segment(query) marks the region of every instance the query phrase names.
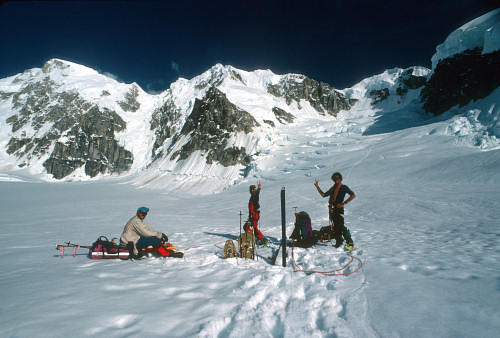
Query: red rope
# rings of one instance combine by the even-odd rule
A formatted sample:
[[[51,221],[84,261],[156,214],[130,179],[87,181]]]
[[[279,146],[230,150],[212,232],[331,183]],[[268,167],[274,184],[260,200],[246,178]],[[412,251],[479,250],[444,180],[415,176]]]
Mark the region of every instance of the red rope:
[[[294,272],[303,272],[307,274],[317,273],[328,276],[337,276],[348,275],[353,274],[360,270],[362,266],[362,262],[358,257],[352,256],[352,253],[353,249],[351,249],[348,253],[348,254],[351,258],[351,260],[344,266],[336,270],[328,271],[323,271],[305,270],[299,269],[298,266],[295,261],[294,256],[294,243],[292,246],[292,263],[294,270]],[[346,273],[337,273],[338,271],[342,271],[348,267],[354,260],[355,259],[359,261],[359,265],[357,269],[353,271]]]

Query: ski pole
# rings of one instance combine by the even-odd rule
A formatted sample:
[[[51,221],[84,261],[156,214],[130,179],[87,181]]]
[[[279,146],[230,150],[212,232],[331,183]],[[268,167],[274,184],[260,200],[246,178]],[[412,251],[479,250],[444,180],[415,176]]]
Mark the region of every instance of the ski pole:
[[[241,209],[239,214],[240,218],[240,236],[238,241],[239,243],[239,254],[241,258],[242,241],[242,236],[241,238],[242,233],[241,231],[242,227],[241,226],[242,214]]]
[[[286,219],[285,198],[285,188],[284,186],[281,190],[281,209],[282,229],[282,263],[283,267],[286,267]]]

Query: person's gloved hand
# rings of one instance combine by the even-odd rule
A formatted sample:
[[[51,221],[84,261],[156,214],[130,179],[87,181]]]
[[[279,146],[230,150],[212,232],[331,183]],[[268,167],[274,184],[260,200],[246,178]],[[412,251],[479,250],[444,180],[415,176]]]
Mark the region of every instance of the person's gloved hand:
[[[168,236],[166,234],[162,233],[162,237],[161,239],[163,243],[169,242],[168,241]]]

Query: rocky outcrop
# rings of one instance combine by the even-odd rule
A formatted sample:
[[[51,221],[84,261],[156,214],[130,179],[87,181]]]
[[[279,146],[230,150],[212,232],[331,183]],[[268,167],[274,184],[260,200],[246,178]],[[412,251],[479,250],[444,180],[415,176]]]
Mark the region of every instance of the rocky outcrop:
[[[277,120],[281,123],[293,123],[293,122],[295,118],[293,114],[289,113],[282,109],[274,106],[272,110]]]
[[[424,86],[427,80],[427,76],[417,76],[413,74],[413,69],[409,69],[401,74],[399,81],[399,85],[395,92],[399,96],[404,96],[410,90],[416,90]]]
[[[404,70],[397,68],[389,70],[383,73],[389,78],[385,80],[379,76],[374,77],[377,83],[375,88],[368,91],[366,96],[372,99],[371,105],[375,106],[383,102],[390,104],[402,104],[405,100],[405,96],[411,91],[416,91],[423,87],[427,80],[429,70],[421,67],[412,67]]]
[[[150,128],[155,131],[155,140],[152,151],[152,157],[153,161],[163,156],[165,152],[164,148],[168,140],[174,137],[179,129],[180,125],[181,111],[176,106],[171,97],[169,97],[160,108],[156,109],[153,113],[152,118],[150,123],[151,127]]]
[[[435,116],[439,115],[455,106],[462,107],[473,101],[486,97],[494,91],[500,84],[500,50],[486,54],[482,54],[482,48],[476,48],[474,49],[465,51],[448,58],[440,60],[434,70],[432,75],[422,90],[421,99],[425,111]]]
[[[372,98],[372,105],[375,105],[381,102],[386,100],[390,95],[390,93],[389,88],[382,88],[384,89],[372,90],[368,93],[370,95],[368,96]]]
[[[49,174],[58,180],[72,174],[77,168],[83,167],[86,175],[94,177],[101,173],[120,173],[129,169],[133,161],[132,154],[117,142],[114,133],[126,129],[125,121],[115,112],[108,109],[102,109],[81,98],[78,93],[70,91],[57,91],[57,85],[47,76],[40,81],[29,82],[12,96],[13,107],[19,112],[5,120],[10,124],[13,137],[8,141],[7,152],[25,160],[22,165],[29,165],[31,158],[47,157],[43,164]],[[50,71],[45,66],[44,72]]]
[[[133,162],[133,157],[130,151],[121,146],[115,138],[115,131],[122,131],[125,127],[125,122],[114,112],[106,109],[102,110],[95,106],[85,113],[78,115],[77,120],[73,127],[65,132],[64,141],[58,140],[55,144],[54,148],[49,157],[43,164],[49,174],[52,174],[57,180],[65,177],[72,173],[76,169],[83,166],[85,174],[90,177],[94,177],[99,174],[110,173],[121,173],[128,170]]]
[[[193,109],[185,123],[179,135],[174,138],[173,143],[176,143],[183,136],[189,136],[189,140],[179,150],[172,154],[171,158],[182,160],[187,159],[194,151],[202,151],[208,164],[217,162],[225,166],[229,166],[240,164],[247,166],[250,162],[250,156],[246,153],[246,149],[242,147],[228,146],[228,140],[237,133],[242,132],[247,134],[252,132],[253,128],[259,125],[255,119],[247,112],[239,108],[228,100],[225,94],[216,88],[212,86],[201,100],[196,99]]]
[[[134,112],[138,111],[140,107],[140,103],[136,100],[139,95],[139,90],[134,84],[131,89],[127,92],[125,93],[124,97],[124,101],[119,101],[118,103],[123,110],[129,112]]]
[[[268,92],[277,97],[284,97],[289,106],[294,100],[300,108],[300,101],[304,100],[309,102],[313,108],[323,115],[328,114],[334,116],[342,110],[349,110],[356,101],[348,98],[340,92],[335,90],[334,88],[325,83],[321,83],[301,75],[291,75],[282,79],[278,84],[272,85],[268,85]]]

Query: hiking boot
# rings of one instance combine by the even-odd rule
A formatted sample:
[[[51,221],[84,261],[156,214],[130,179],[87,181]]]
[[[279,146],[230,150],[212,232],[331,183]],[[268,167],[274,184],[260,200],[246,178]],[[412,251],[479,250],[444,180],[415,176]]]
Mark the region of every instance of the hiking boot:
[[[172,252],[172,257],[181,258],[185,255],[181,252]]]
[[[345,246],[345,250],[353,250],[354,248],[354,247],[353,243],[349,243]]]
[[[257,240],[257,245],[261,246],[266,247],[268,246],[268,242],[267,238],[263,237],[263,238]]]
[[[340,248],[338,247],[342,246],[343,242],[339,242],[337,241],[334,246],[336,248]]]
[[[164,248],[165,247],[161,246],[160,247],[156,249],[158,254],[159,254],[163,257],[167,257],[171,255],[172,251]]]

